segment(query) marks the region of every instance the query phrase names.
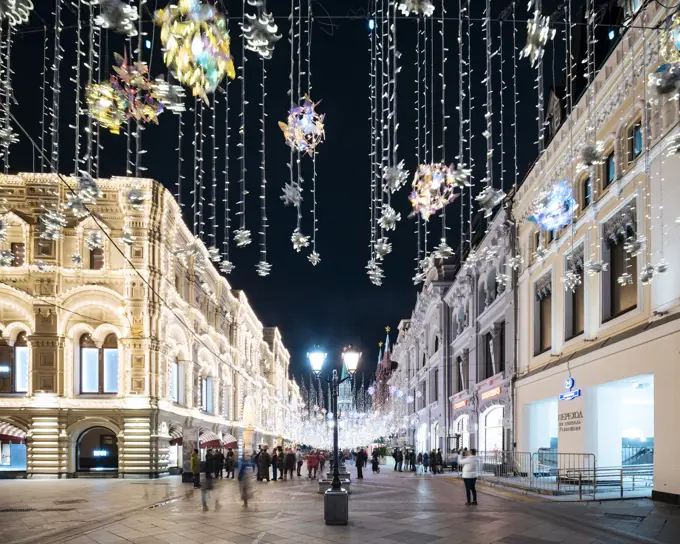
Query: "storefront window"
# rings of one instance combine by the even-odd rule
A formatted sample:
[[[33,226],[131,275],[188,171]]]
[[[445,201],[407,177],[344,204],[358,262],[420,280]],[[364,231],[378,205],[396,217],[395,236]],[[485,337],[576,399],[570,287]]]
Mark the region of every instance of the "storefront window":
[[[118,351],[117,338],[115,334],[108,335],[101,349],[97,347],[90,335],[86,334],[80,338],[80,392],[86,394],[113,394],[118,392],[119,356]]]
[[[460,449],[466,448],[470,448],[469,421],[469,415],[463,415],[456,421],[455,430],[455,434],[458,435],[459,440],[458,447]]]
[[[499,406],[491,409],[482,415],[482,423],[483,427],[482,440],[482,451],[489,453],[503,450],[503,407]]]
[[[28,393],[28,371],[29,349],[25,332],[21,332],[17,337],[12,347],[5,341],[0,341],[0,393]]]

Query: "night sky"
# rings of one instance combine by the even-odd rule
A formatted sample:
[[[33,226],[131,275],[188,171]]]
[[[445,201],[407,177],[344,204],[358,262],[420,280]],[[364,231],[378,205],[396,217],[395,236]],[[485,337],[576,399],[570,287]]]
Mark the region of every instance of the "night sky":
[[[359,371],[373,372],[377,356],[377,343],[385,338],[385,326],[391,326],[394,341],[399,320],[409,318],[418,292],[412,281],[416,243],[406,187],[393,198],[393,205],[402,215],[402,221],[390,237],[394,248],[384,264],[386,278],[381,288],[370,284],[364,268],[369,257],[370,140],[369,117],[369,37],[366,0],[328,0],[313,3],[312,74],[313,100],[322,100],[318,110],[326,114],[326,138],[317,157],[318,248],[322,261],[316,268],[309,265],[306,252],[295,253],[289,238],[295,226],[295,210],[280,202],[281,189],[288,178],[289,150],[276,123],[285,119],[289,105],[288,2],[269,2],[284,38],[277,44],[273,59],[267,62],[266,141],[267,213],[270,226],[267,233],[268,260],[273,266],[270,277],[258,277],[254,268],[259,259],[260,61],[253,52],[246,55],[246,92],[249,103],[246,110],[247,224],[253,235],[253,243],[243,250],[232,245],[231,259],[237,266],[229,281],[234,289],[243,289],[264,326],[278,326],[292,357],[291,370],[298,376],[309,369],[305,354],[313,345],[323,346],[332,362],[339,364],[341,347],[352,342],[365,353]],[[53,17],[48,6],[41,6],[15,39],[13,53],[15,116],[37,142],[40,134],[42,68],[45,49],[49,55],[47,79],[52,79],[51,61]],[[412,173],[415,167],[415,18],[398,22],[398,41],[402,70],[399,79],[400,156]],[[143,132],[144,163],[147,173],[174,192],[177,175],[177,117],[167,111],[160,118],[160,126],[150,126]],[[60,148],[60,172],[73,173],[74,120],[75,85],[68,80],[74,76],[75,16],[67,10],[64,16]],[[494,73],[495,127],[497,143],[503,102],[505,139],[504,188],[509,189],[515,181],[512,92],[512,18],[503,23],[503,71],[506,87],[501,96],[500,72]],[[536,93],[533,87],[534,72],[525,59],[518,61],[518,177],[519,182],[536,156]],[[484,177],[485,145],[484,136],[484,37],[480,22],[472,26],[472,68],[474,180]],[[457,150],[457,21],[450,20],[445,27],[447,49],[446,81],[447,121],[446,162],[454,162]],[[232,227],[237,225],[236,208],[239,171],[238,120],[240,93],[238,80],[229,86],[231,136],[230,155]],[[102,131],[101,177],[125,174],[125,135],[114,136]],[[192,155],[193,112],[185,112],[183,200],[190,203],[193,182]],[[558,32],[554,55],[550,47],[546,55],[546,89],[563,82],[564,39]],[[24,135],[11,152],[10,171],[39,170],[39,159]],[[218,244],[221,248],[223,218],[222,191],[224,104],[220,94],[218,109]],[[106,31],[102,48],[102,63],[108,76],[114,52],[122,53],[125,41],[119,36]],[[166,72],[161,56],[159,36],[145,13],[147,39],[155,32],[151,76]],[[455,202],[448,210],[449,244],[454,247],[460,242],[460,202]],[[229,22],[236,66],[242,65],[239,33],[236,19]],[[304,234],[311,234],[309,179],[304,189]],[[226,1],[230,16],[240,18],[241,2]],[[494,0],[493,17],[498,17],[511,2]],[[435,21],[435,61],[439,63],[439,20]],[[517,48],[524,46],[525,23],[517,28]],[[447,0],[448,17],[456,18],[458,2]],[[474,1],[472,16],[481,18],[484,2]],[[439,69],[435,70],[436,108],[440,105]],[[518,19],[526,20],[526,1],[517,4]],[[148,10],[166,5],[166,0],[148,0]],[[551,13],[560,2],[544,1],[544,12]],[[210,139],[206,137],[206,166],[210,166]],[[442,128],[439,114],[433,126],[438,138]],[[439,218],[431,223],[438,239],[441,231]],[[89,43],[89,30],[83,28],[84,51]],[[575,14],[585,1],[573,0]],[[493,25],[494,40],[499,40],[499,25]],[[185,209],[189,226],[193,221],[189,208]],[[148,62],[151,52],[144,48],[144,60]],[[597,4],[615,4],[615,0],[607,0]],[[500,175],[499,161],[494,170]]]

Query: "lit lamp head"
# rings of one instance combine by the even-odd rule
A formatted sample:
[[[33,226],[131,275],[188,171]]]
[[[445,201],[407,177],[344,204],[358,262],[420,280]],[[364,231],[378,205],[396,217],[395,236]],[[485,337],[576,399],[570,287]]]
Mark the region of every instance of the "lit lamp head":
[[[357,369],[361,353],[353,347],[349,346],[350,347],[345,348],[342,355],[345,364],[350,375],[354,375]]]
[[[319,375],[321,371],[327,354],[319,350],[315,350],[307,354],[309,360],[312,367],[313,374]]]

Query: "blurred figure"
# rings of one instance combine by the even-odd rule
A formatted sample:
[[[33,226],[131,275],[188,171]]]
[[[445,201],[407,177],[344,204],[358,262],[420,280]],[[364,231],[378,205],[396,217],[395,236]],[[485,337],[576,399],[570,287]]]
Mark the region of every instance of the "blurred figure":
[[[430,458],[428,453],[426,450],[423,455],[423,463],[424,471],[427,472],[429,471],[430,462]]]
[[[323,473],[325,462],[325,456],[323,452],[319,450],[318,454],[319,466],[319,470],[322,474],[322,478],[323,477]]]
[[[410,469],[411,471],[415,471],[416,467],[416,457],[415,450],[411,450],[409,457],[410,465]]]
[[[258,469],[257,476],[258,481],[266,480],[268,483],[270,480],[269,471],[269,467],[271,463],[271,457],[268,451],[268,447],[269,446],[265,445],[260,453],[258,457],[257,465]]]
[[[452,472],[456,472],[458,469],[458,457],[459,455],[458,450],[454,449],[453,451],[452,449],[452,459],[451,457]]]
[[[380,471],[379,461],[379,457],[377,449],[373,449],[372,460],[372,469],[373,473],[379,473]]]
[[[193,475],[193,484],[194,488],[200,488],[200,457],[198,451],[198,449],[194,449],[190,457],[190,463],[191,471]]]
[[[281,479],[286,480],[285,467],[285,455],[284,450],[282,446],[278,446],[277,459],[277,468]]]
[[[243,501],[243,505],[246,509],[248,506],[248,501],[250,497],[250,482],[245,469],[246,465],[245,458],[242,463],[239,471],[239,475],[238,479],[241,499]]]
[[[316,478],[319,460],[318,462],[318,455],[313,450],[308,453],[306,457],[308,473],[308,478]]]
[[[215,454],[215,478],[223,479],[223,473],[225,457],[221,449],[219,449]]]
[[[295,469],[296,463],[296,453],[290,447],[287,451],[285,458],[285,472],[290,474],[290,479],[293,479],[293,473]]]
[[[214,456],[211,449],[208,449],[206,454],[205,467],[205,477],[206,479],[205,484],[202,488],[201,496],[202,500],[203,512],[208,510],[207,502],[207,498],[208,492],[212,490],[213,486],[213,475],[215,471],[215,461]]]
[[[227,452],[225,461],[226,471],[226,476],[228,479],[231,472],[231,478],[234,479],[235,473],[235,455],[232,448],[229,448]]]
[[[303,456],[299,447],[298,447],[296,452],[295,454],[297,466],[297,476],[301,478],[301,468],[303,464]]]
[[[357,479],[363,479],[363,471],[364,463],[363,450],[360,448],[355,455],[355,464],[357,471]]]
[[[277,481],[278,466],[278,447],[275,447],[271,456],[272,472],[272,479],[273,481]]]
[[[435,454],[436,463],[437,469],[437,473],[442,474],[443,472],[443,458],[442,454],[441,449],[437,449],[437,451]]]

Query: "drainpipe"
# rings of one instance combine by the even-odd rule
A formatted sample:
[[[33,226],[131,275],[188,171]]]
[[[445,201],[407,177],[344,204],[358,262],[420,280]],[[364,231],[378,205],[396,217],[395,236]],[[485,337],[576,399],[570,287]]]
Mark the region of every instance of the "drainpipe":
[[[518,344],[518,301],[519,297],[518,288],[518,283],[519,269],[512,271],[513,307],[513,351],[509,397],[511,408],[510,413],[511,417],[510,424],[510,444],[508,444],[509,449],[514,452],[516,447],[515,434],[516,409],[515,402],[515,384],[517,372]],[[513,222],[511,226],[511,254],[514,258],[518,249],[517,238],[517,226],[512,217],[512,200],[508,206],[507,215]]]

